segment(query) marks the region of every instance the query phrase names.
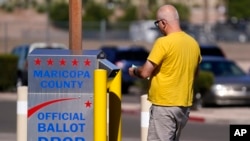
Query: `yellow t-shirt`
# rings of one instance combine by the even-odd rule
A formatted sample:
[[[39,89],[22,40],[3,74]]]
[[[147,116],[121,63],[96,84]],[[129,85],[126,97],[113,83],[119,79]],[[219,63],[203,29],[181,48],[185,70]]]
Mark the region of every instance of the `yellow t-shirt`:
[[[153,48],[148,57],[148,60],[158,65],[156,69],[151,77],[151,80],[149,89],[148,100],[152,102],[152,104],[163,106],[182,106],[187,107],[192,105],[193,95],[193,84],[196,67],[201,60],[200,49],[198,43],[190,36],[184,32],[175,32],[177,33],[172,33],[166,36],[158,38],[154,44]]]

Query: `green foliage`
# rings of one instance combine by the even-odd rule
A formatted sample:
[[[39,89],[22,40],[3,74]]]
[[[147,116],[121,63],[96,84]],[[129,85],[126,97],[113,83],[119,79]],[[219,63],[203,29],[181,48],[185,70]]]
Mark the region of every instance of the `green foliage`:
[[[153,8],[149,11],[151,11],[148,16],[148,19],[157,19],[156,16],[157,11],[158,7],[151,7]]]
[[[101,21],[103,20],[108,21],[109,16],[112,14],[112,10],[107,9],[107,8],[102,5],[92,2],[90,2],[86,5],[85,10],[86,8],[85,13],[85,14],[83,18],[84,21]]]
[[[49,11],[49,16],[51,21],[54,22],[64,22],[69,21],[69,7],[68,3],[64,2],[54,2],[56,3],[51,3],[51,5]]]
[[[239,19],[249,19],[250,11],[249,7],[250,3],[250,1],[248,0],[228,0],[228,16],[231,17],[235,17]]]
[[[11,55],[0,55],[0,66],[2,66],[0,70],[0,91],[6,91],[14,87],[15,87],[16,80],[17,78],[17,63],[18,59],[17,56]],[[4,70],[3,68],[4,65]]]
[[[45,13],[47,9],[45,5],[43,4],[39,5],[36,6],[36,11],[39,13]]]
[[[53,2],[52,4],[52,2],[48,5],[50,5],[48,9],[49,13],[50,22],[55,26],[59,28],[66,29],[70,28],[69,27],[69,7],[68,3],[64,2]]]
[[[179,17],[181,21],[188,21],[190,16],[190,9],[186,6],[180,3],[173,3],[173,4],[176,8],[179,13]]]
[[[136,79],[134,82],[134,86],[135,86],[141,90],[142,92],[147,93],[148,91],[149,84],[149,80],[145,79]]]
[[[117,20],[119,21],[128,21],[126,22],[137,20],[138,18],[137,14],[138,12],[136,7],[131,5],[130,5],[126,6],[126,8],[124,9],[124,13],[125,13],[123,17],[122,15],[122,17]]]
[[[5,10],[7,12],[13,12],[14,8],[14,6],[13,5],[8,3],[3,3],[5,4],[1,5],[1,9]]]
[[[195,93],[200,92],[202,94],[203,94],[210,90],[210,89],[214,82],[214,78],[213,73],[206,71],[200,71],[198,77],[195,82],[194,85],[194,91]]]

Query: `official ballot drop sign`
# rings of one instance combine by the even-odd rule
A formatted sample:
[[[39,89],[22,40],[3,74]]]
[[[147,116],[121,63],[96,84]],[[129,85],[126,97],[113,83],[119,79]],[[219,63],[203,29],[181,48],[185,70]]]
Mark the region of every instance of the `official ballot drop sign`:
[[[96,56],[86,55],[70,55],[70,51],[66,50],[46,50],[44,51],[38,51],[30,54],[28,59],[29,71],[28,75],[29,79],[28,84],[28,141],[93,141],[93,73],[96,68],[97,61]]]

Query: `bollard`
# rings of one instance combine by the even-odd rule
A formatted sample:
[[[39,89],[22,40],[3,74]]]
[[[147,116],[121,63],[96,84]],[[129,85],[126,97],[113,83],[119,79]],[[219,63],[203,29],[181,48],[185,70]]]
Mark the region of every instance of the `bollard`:
[[[109,136],[109,140],[112,141],[121,141],[122,134],[121,123],[121,97],[122,99],[121,92],[121,78],[122,74],[121,70],[120,70],[112,81],[110,85],[109,92],[109,131],[108,131]]]
[[[107,139],[107,99],[106,91],[107,91],[107,70],[97,69],[94,72],[94,141],[106,141]]]
[[[20,86],[22,87],[18,87],[17,92],[17,141],[27,141],[27,106],[28,108],[27,104],[28,92],[28,87],[26,86]]]
[[[151,105],[151,104],[147,99],[147,94],[143,95],[141,97],[141,141],[147,141],[148,128],[149,124],[149,109]]]

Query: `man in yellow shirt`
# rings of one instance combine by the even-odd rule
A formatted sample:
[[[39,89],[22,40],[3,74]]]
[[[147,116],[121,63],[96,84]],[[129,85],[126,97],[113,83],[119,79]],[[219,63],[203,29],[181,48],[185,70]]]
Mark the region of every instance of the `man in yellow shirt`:
[[[133,67],[129,68],[129,74],[134,77],[144,78],[150,78],[150,85],[148,95],[148,100],[153,104],[150,108],[150,117],[147,141],[179,141],[182,128],[186,125],[189,115],[190,105],[192,107],[194,79],[198,72],[198,66],[201,60],[200,49],[198,44],[194,38],[184,32],[180,27],[178,12],[174,6],[170,5],[164,5],[157,10],[157,21],[154,23],[165,36],[161,37],[156,40],[150,53],[144,65],[140,67]]]

